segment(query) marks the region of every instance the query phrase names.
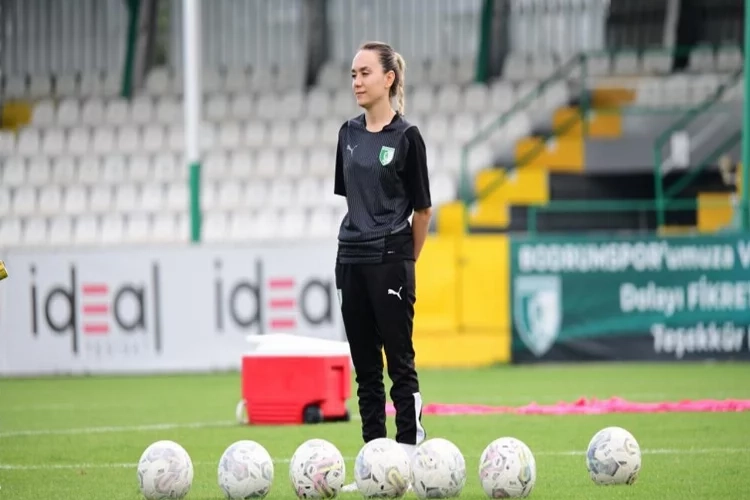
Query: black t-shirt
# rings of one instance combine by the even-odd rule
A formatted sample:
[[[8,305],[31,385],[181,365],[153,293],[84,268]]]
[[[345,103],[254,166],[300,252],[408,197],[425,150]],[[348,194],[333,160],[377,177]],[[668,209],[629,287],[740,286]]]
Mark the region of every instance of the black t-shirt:
[[[409,218],[414,210],[421,210],[431,206],[431,199],[424,141],[417,127],[407,121],[398,112],[391,122],[378,132],[367,131],[364,114],[345,122],[339,132],[337,149],[334,193],[346,197],[348,210],[340,226],[339,237],[338,261],[342,263],[376,263],[395,260],[414,259],[413,238]]]

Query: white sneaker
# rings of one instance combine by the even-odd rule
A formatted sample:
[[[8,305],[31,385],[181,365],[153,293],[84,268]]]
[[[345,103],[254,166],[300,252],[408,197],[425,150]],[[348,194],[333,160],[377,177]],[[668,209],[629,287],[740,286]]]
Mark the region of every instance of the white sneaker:
[[[357,482],[352,482],[352,483],[344,485],[341,491],[346,493],[349,492],[354,492],[358,491],[358,487],[356,483]]]
[[[357,492],[358,491],[358,487],[356,483],[357,482],[352,482],[352,483],[344,485],[341,491],[345,493],[353,492]],[[407,489],[407,493],[413,491],[412,485],[410,483]]]
[[[405,451],[409,459],[411,460],[416,450],[416,445],[405,444],[403,443],[399,443],[400,447]]]

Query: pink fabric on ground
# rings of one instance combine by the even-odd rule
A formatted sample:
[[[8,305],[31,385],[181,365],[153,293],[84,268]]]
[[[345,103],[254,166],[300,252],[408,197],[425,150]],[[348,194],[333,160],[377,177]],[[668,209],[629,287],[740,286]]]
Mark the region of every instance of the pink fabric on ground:
[[[615,413],[659,413],[682,412],[735,412],[750,411],[750,400],[684,400],[672,402],[633,402],[617,397],[613,397],[605,400],[581,398],[574,402],[560,402],[548,405],[540,405],[533,402],[527,405],[517,407],[457,404],[428,404],[423,407],[423,415],[478,415],[501,414],[540,415],[604,414]],[[386,413],[390,415],[395,414],[395,410],[391,402],[386,404]]]

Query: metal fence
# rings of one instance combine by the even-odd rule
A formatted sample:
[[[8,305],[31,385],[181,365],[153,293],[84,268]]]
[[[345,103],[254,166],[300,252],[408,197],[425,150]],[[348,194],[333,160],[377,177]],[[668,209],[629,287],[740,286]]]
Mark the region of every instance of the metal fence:
[[[331,58],[336,61],[349,61],[357,47],[363,42],[369,40],[380,40],[388,42],[409,60],[432,60],[436,59],[474,57],[477,52],[480,36],[482,0],[329,0],[327,13]]]
[[[367,40],[382,40],[390,43],[409,60],[465,59],[477,56],[481,34],[483,0],[327,0],[325,10],[326,25],[310,23],[305,11],[323,4],[306,0],[203,0],[202,5],[202,44],[204,66],[218,68],[305,67],[311,30],[326,30],[328,57],[337,62],[348,62],[357,46]],[[5,75],[51,74],[91,72],[121,72],[126,51],[128,19],[127,1],[119,0],[0,0],[0,64]],[[608,45],[625,46],[659,45],[663,36],[667,0],[495,0],[507,29],[507,51],[524,53],[563,54],[605,49]],[[177,70],[182,69],[182,0],[165,0],[162,4],[169,22],[159,26],[159,40],[166,50],[158,60]],[[710,22],[702,38],[709,38],[729,21],[734,23],[726,36],[737,38],[740,24],[724,16]]]
[[[72,74],[79,72],[120,72],[123,66],[127,34],[128,13],[126,3],[121,0],[0,0],[2,15],[0,19],[0,43],[2,47],[2,70],[4,74],[19,75]]]
[[[545,53],[572,54],[577,52],[604,49],[606,41],[606,22],[611,0],[511,0],[509,3],[510,51],[531,54]]]
[[[202,32],[202,54],[204,66],[215,68],[248,68],[272,66],[290,66],[302,64],[305,55],[302,13],[302,0],[204,0],[202,4],[201,14]],[[177,70],[182,69],[182,0],[171,0],[170,47],[170,65]]]

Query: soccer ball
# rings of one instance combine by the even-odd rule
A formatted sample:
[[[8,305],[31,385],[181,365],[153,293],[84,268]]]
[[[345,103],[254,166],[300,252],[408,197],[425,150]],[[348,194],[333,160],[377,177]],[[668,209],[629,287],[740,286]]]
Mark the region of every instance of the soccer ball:
[[[311,439],[300,445],[295,452],[290,462],[289,477],[294,491],[298,498],[311,499],[324,499],[336,497],[343,486],[345,478],[345,464],[342,454],[332,443],[322,439]]]
[[[410,474],[409,457],[405,450],[394,440],[387,438],[377,438],[366,443],[360,450],[355,460],[355,466],[354,475],[358,490],[364,498],[387,498],[394,499],[403,497],[408,489]]]
[[[187,495],[192,485],[194,471],[192,462],[190,457],[184,448],[175,442],[167,440],[160,440],[149,445],[141,456],[137,468],[137,472],[141,493],[148,500],[182,499]]]
[[[587,469],[592,480],[599,485],[633,484],[637,480],[641,467],[641,453],[638,443],[631,433],[621,427],[607,427],[596,433],[588,445],[586,459]]]
[[[490,443],[483,452],[480,459],[479,472],[480,481],[485,492],[490,498],[514,498],[527,497],[533,489],[536,481],[536,467],[535,460],[531,451],[526,444],[516,438],[508,437],[502,437]]]
[[[241,440],[232,444],[224,451],[219,462],[218,471],[218,483],[228,500],[240,500],[254,498],[264,498],[269,493],[274,477],[274,464],[268,452],[263,446],[256,442],[248,440]]]
[[[442,438],[433,438],[422,443],[416,450],[411,461],[411,482],[414,492],[420,499],[437,498],[455,498],[459,496],[466,484],[466,469],[464,457],[458,448],[451,442]]]

